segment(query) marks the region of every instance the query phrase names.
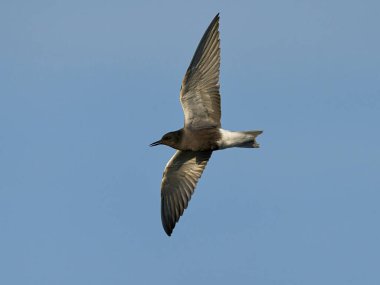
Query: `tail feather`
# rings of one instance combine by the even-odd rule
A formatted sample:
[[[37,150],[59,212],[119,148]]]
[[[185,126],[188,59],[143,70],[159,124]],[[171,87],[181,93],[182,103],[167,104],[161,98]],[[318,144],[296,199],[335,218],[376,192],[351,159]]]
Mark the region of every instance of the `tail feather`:
[[[236,147],[247,148],[259,148],[260,146],[256,141],[256,137],[260,135],[263,131],[244,131],[240,133],[247,135],[246,141],[240,144],[236,145]]]
[[[243,131],[242,133],[254,136],[255,138],[264,132],[260,130],[261,131],[256,130],[254,131]]]
[[[263,131],[257,131],[259,130],[251,131],[240,131],[236,132],[224,130],[220,129],[221,136],[221,140],[219,146],[220,149],[233,147],[250,148],[259,148],[259,144],[256,141],[256,137],[260,135]]]

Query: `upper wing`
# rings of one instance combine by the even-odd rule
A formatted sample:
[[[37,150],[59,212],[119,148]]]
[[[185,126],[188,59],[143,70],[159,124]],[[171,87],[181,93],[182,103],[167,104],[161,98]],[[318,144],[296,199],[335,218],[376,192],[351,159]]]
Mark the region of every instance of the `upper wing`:
[[[192,151],[177,151],[167,164],[164,172],[161,187],[161,217],[163,226],[166,233],[170,236],[174,228],[176,223],[187,207],[189,201],[199,179],[213,151],[194,152]]]
[[[208,127],[220,127],[221,112],[220,107],[219,81],[220,59],[220,44],[218,26],[219,28],[219,14],[217,14],[207,29],[200,42],[184,77],[181,88],[180,95],[180,99],[184,113],[185,119],[185,127],[196,129]]]

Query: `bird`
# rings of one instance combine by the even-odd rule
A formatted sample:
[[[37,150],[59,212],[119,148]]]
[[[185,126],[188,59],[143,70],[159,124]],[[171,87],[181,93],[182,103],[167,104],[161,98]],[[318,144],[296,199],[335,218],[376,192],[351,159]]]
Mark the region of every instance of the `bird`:
[[[213,152],[219,150],[233,147],[248,148],[259,148],[256,138],[263,130],[247,131],[231,131],[221,128],[221,107],[219,77],[220,70],[219,12],[213,19],[209,25],[199,43],[183,79],[180,91],[180,101],[184,114],[184,125],[181,129],[164,134],[160,140],[153,142],[150,146],[164,145],[174,148],[176,151],[165,167],[161,184],[161,219],[164,231],[170,237],[176,224],[186,209],[197,184]]]

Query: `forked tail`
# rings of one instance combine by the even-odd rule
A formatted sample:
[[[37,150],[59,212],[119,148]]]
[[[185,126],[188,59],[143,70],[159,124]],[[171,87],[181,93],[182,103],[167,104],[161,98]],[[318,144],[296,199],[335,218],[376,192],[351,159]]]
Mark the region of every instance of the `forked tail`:
[[[257,131],[248,131],[240,132],[245,135],[246,135],[246,141],[238,145],[237,146],[237,147],[248,148],[259,148],[260,146],[256,141],[256,137],[260,135],[263,131],[259,131],[255,130]]]
[[[256,137],[262,133],[264,131],[229,131],[221,129],[220,130],[221,138],[219,146],[220,149],[228,148],[232,147],[251,148],[259,148],[259,144],[256,141]]]

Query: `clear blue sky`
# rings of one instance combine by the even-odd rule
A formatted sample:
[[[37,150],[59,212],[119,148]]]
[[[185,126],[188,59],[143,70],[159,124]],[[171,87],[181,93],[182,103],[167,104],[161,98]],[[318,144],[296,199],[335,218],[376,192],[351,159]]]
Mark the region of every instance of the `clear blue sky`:
[[[112,1],[1,1],[0,9],[0,284],[19,285],[188,284],[379,284],[380,234],[379,220],[380,182],[380,1],[359,1],[191,1]],[[264,134],[259,139],[261,149],[234,149],[216,152],[209,163],[187,210],[169,239],[163,231],[160,218],[160,183],[164,166],[175,151],[166,147],[149,148],[148,144],[160,138],[163,133],[183,127],[183,114],[178,100],[181,80],[204,30],[217,12],[221,13],[220,25],[222,53],[221,75],[222,123],[224,128],[234,130],[264,129]]]

